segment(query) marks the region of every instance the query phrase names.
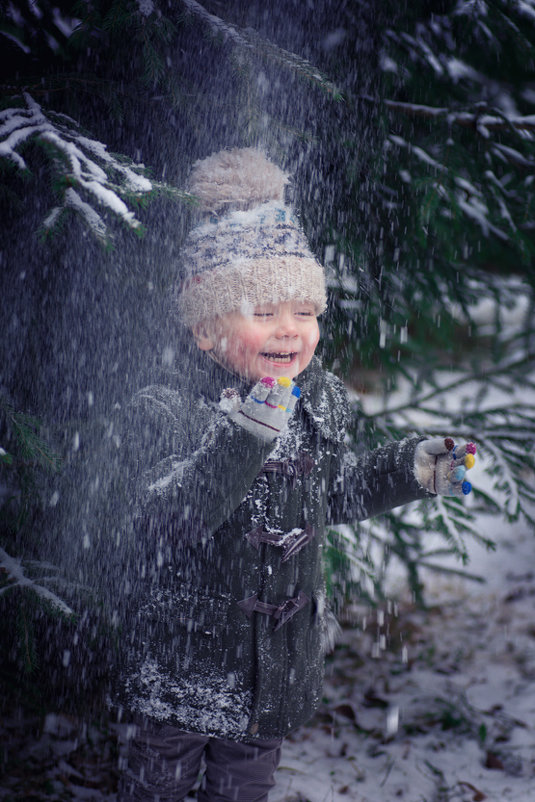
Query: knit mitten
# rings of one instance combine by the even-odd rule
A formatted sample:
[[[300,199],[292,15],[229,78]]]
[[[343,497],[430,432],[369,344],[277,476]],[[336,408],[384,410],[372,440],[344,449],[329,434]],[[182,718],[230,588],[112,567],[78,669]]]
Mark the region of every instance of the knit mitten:
[[[462,446],[457,447],[451,437],[423,440],[417,446],[415,452],[415,475],[420,485],[430,492],[435,494],[449,496],[460,496],[469,494],[473,486],[465,479],[466,471],[475,465],[476,445],[470,442]]]
[[[224,390],[220,406],[231,418],[237,424],[266,442],[271,442],[284,430],[300,396],[300,390],[290,378],[282,377],[277,380],[270,377],[265,377],[256,384],[243,402],[235,390]]]

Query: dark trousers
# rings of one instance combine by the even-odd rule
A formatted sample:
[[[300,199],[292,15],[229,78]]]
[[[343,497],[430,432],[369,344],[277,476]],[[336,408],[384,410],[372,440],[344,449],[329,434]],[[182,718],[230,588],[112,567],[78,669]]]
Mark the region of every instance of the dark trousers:
[[[266,802],[269,791],[275,783],[273,777],[280,759],[281,749],[281,740],[260,741],[249,744],[183,732],[174,727],[147,719],[138,718],[133,729],[133,736],[128,741],[126,760],[127,764],[119,782],[117,802],[181,802],[196,784],[203,762],[205,766],[205,773],[197,795],[198,802]]]

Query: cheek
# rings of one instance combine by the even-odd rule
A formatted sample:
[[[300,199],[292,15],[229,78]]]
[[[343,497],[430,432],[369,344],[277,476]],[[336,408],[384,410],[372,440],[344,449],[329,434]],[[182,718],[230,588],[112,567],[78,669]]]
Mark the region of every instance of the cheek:
[[[307,338],[306,336],[306,341],[308,345],[311,349],[315,349],[319,341],[319,329],[315,328],[309,332]]]
[[[229,355],[240,363],[244,363],[254,358],[258,354],[261,349],[261,342],[253,337],[246,337],[239,337],[232,341],[229,347]]]
[[[265,342],[265,338],[261,336],[255,337],[254,335],[246,338],[242,341],[242,350],[247,353],[251,355],[256,354],[262,351]]]

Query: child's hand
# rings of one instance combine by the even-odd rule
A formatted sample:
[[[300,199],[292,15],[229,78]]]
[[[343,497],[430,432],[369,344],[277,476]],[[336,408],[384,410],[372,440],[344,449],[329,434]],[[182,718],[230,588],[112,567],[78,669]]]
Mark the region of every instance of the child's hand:
[[[420,484],[429,491],[436,494],[449,496],[453,495],[462,496],[471,492],[472,486],[465,478],[466,471],[470,469],[475,463],[476,445],[470,442],[457,448],[452,438],[422,440],[417,446],[415,452],[415,475]]]
[[[300,395],[300,389],[289,379],[283,376],[277,380],[266,376],[255,385],[243,403],[236,393],[224,391],[220,406],[238,424],[266,442],[271,442],[284,430]]]

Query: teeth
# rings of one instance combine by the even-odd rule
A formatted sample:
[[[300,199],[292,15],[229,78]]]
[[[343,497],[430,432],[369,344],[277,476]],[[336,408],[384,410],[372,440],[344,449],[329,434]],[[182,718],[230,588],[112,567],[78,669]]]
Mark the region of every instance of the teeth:
[[[282,362],[290,362],[294,355],[293,353],[266,353],[262,355],[268,359],[275,361]]]

